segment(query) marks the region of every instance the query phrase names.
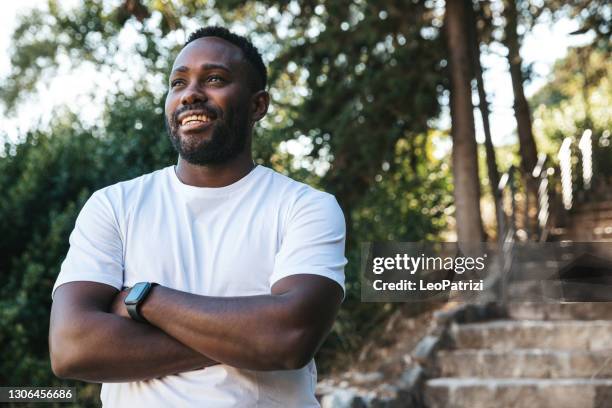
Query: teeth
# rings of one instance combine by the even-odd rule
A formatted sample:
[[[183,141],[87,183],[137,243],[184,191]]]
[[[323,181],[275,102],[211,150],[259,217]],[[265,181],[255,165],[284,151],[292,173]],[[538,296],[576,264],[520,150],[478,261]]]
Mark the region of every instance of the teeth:
[[[207,116],[203,115],[190,115],[184,118],[183,118],[181,122],[181,126],[193,121],[207,122],[210,120]]]

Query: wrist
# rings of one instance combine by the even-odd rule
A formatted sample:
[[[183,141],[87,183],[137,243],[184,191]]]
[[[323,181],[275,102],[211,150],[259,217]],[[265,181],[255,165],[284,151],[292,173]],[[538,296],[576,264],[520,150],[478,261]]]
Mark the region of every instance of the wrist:
[[[139,282],[132,287],[129,292],[124,301],[126,307],[129,315],[133,320],[144,323],[148,321],[141,315],[141,310],[142,306],[148,298],[152,291],[158,284],[149,282]]]
[[[158,284],[154,284],[149,291],[148,295],[140,305],[138,310],[140,315],[148,322],[151,322],[152,312],[155,306],[157,298],[158,300],[160,290],[162,290],[162,286]]]

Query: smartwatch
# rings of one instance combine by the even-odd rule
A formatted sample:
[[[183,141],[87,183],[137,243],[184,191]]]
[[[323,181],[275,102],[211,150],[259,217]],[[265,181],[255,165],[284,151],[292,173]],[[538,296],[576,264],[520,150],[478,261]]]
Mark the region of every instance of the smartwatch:
[[[131,318],[136,321],[141,322],[147,322],[141,315],[138,309],[139,307],[144,301],[150,292],[153,287],[158,285],[157,283],[145,282],[139,282],[134,285],[130,290],[124,301],[128,312]]]

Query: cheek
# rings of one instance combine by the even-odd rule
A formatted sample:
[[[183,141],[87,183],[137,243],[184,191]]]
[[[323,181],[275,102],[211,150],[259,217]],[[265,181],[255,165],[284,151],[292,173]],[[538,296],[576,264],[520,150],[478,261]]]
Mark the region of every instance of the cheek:
[[[169,94],[166,98],[164,108],[164,114],[168,121],[171,121],[173,114],[174,113],[176,108],[174,100],[176,98],[172,98]]]
[[[246,94],[237,86],[233,84],[232,85],[220,88],[209,90],[207,94],[210,103],[225,111],[238,110],[240,105],[248,104],[249,99],[249,95]]]
[[[164,115],[164,119],[165,125],[167,130],[170,131],[174,128],[174,124],[173,124],[171,115],[165,114]]]

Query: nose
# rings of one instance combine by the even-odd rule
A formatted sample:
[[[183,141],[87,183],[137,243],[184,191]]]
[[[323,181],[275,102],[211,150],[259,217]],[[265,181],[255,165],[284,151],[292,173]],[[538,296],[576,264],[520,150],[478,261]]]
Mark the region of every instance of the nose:
[[[195,81],[188,86],[184,91],[181,97],[181,105],[190,105],[199,102],[206,102],[208,98],[202,87]]]

